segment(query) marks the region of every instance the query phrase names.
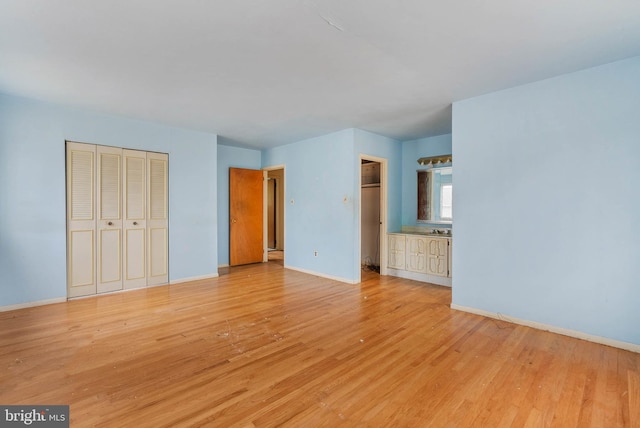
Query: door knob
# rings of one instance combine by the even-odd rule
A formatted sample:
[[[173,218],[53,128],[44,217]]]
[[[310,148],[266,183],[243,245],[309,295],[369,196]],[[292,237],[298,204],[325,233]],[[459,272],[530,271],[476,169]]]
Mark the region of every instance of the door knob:
[[[232,219],[232,223],[237,223],[237,220],[236,219]]]
[[[135,221],[133,223],[134,226],[139,224]]]
[[[108,224],[108,226],[112,226],[113,224],[114,223],[110,221],[106,224]]]

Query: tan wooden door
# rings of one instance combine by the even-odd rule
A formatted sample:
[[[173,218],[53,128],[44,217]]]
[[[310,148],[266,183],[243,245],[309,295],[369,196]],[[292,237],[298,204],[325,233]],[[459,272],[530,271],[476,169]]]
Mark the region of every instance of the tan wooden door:
[[[230,168],[229,172],[230,216],[230,266],[260,262],[263,260],[263,171],[237,168]]]

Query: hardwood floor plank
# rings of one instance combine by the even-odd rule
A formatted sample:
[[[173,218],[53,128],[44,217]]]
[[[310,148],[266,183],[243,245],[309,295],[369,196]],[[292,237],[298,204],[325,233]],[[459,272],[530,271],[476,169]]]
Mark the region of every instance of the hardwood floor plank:
[[[624,395],[628,395],[628,407],[629,411],[628,416],[628,426],[634,426],[632,427],[640,426],[640,375],[637,371],[627,370],[628,382],[628,394],[624,394],[622,398],[624,399]]]
[[[69,301],[64,303],[0,313],[0,402],[7,404],[70,404],[72,426],[203,427],[347,426],[486,427],[534,426],[577,427],[631,427],[640,425],[640,355],[630,352],[449,309],[451,289],[363,271],[363,283],[351,285],[284,269],[280,263],[266,263],[226,269],[219,278]]]

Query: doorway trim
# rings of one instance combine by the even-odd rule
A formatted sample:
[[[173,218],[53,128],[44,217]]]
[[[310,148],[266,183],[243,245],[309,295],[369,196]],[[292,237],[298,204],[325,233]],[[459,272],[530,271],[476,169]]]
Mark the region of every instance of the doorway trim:
[[[283,171],[283,181],[282,183],[283,195],[285,195],[285,200],[282,204],[283,228],[283,239],[285,244],[286,242],[286,185],[286,170],[285,165],[281,164],[262,168],[263,172],[263,225],[264,223],[263,232],[263,262],[268,262],[268,186],[268,171],[281,170]],[[283,256],[283,263],[286,267],[286,245],[284,245]]]
[[[356,261],[357,283],[361,283],[362,229],[362,161],[364,160],[380,163],[380,238],[379,242],[380,252],[380,275],[387,275],[387,251],[386,238],[387,234],[388,184],[388,159],[361,153],[359,157],[358,183],[359,203],[357,225],[358,223],[357,257]]]

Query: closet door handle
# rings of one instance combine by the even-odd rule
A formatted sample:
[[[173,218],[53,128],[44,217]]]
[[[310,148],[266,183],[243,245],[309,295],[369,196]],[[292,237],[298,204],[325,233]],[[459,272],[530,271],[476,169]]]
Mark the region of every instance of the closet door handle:
[[[138,222],[134,221],[133,224],[134,226],[138,225]]]
[[[112,226],[113,224],[114,223],[110,221],[106,224],[109,226]]]

